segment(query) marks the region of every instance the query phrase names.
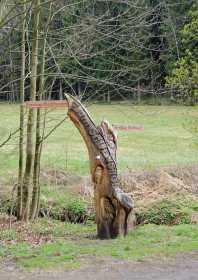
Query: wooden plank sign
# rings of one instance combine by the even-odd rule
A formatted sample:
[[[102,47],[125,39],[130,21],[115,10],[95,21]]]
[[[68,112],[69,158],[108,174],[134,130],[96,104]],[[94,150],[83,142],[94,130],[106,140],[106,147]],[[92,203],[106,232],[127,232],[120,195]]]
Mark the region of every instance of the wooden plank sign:
[[[52,108],[66,108],[67,106],[67,101],[63,100],[52,100],[48,101],[29,101],[25,102],[26,107],[29,108],[35,108],[33,109],[39,108],[43,109]]]

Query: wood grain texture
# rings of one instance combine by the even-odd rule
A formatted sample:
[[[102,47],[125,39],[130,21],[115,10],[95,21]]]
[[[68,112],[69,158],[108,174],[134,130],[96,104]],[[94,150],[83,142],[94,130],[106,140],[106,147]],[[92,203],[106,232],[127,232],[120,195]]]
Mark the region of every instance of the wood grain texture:
[[[120,234],[127,235],[128,221],[128,217],[133,208],[133,202],[131,198],[120,189],[120,184],[118,179],[116,154],[117,146],[117,138],[114,131],[107,121],[102,121],[100,126],[96,126],[84,106],[76,99],[67,95],[68,116],[77,128],[82,136],[86,144],[88,150],[90,163],[90,170],[94,187],[95,206],[96,212],[97,233],[99,238],[103,239],[110,238],[114,238]]]

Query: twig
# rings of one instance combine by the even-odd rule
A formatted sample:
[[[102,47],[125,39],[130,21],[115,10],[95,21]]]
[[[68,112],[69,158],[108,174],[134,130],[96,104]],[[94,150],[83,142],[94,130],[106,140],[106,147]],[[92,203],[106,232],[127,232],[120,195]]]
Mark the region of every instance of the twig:
[[[68,117],[67,116],[63,119],[56,125],[42,138],[41,142],[43,142],[45,140],[58,128]]]
[[[18,129],[11,133],[10,131],[10,133],[6,140],[4,141],[0,144],[0,148],[2,148],[8,141],[9,143],[9,141],[13,136],[19,132],[20,128],[18,128]]]

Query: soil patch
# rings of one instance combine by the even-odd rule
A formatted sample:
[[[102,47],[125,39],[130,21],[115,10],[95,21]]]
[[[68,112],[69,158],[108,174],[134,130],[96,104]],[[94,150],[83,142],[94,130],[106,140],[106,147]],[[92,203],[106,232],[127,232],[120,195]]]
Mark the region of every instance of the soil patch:
[[[147,280],[197,280],[198,270],[198,252],[194,252],[189,254],[178,255],[176,259],[171,261],[164,259],[160,261],[156,262],[152,260],[148,262],[136,262],[122,261],[111,259],[103,259],[99,260],[94,258],[92,261],[88,260],[88,264],[80,269],[72,270],[68,271],[60,270],[59,271],[55,270],[49,272],[39,271],[34,271],[33,273],[29,273],[18,270],[10,263],[7,263],[1,266],[1,280],[9,280],[13,278],[16,280],[28,279],[31,280],[60,280],[64,279],[71,280],[75,279],[84,280],[103,280],[105,276],[110,280],[118,280],[122,279],[127,280],[132,280],[130,279],[139,280],[143,279]]]

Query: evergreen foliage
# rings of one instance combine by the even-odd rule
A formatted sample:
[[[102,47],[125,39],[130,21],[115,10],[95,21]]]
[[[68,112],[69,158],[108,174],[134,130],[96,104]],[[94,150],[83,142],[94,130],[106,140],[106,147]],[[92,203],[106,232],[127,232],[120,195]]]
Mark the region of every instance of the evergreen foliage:
[[[175,97],[189,104],[193,104],[197,101],[198,93],[198,6],[196,3],[192,8],[189,13],[189,19],[187,23],[183,27],[180,32],[181,40],[182,56],[174,64],[171,74],[167,78],[167,85],[170,86],[175,93]]]

